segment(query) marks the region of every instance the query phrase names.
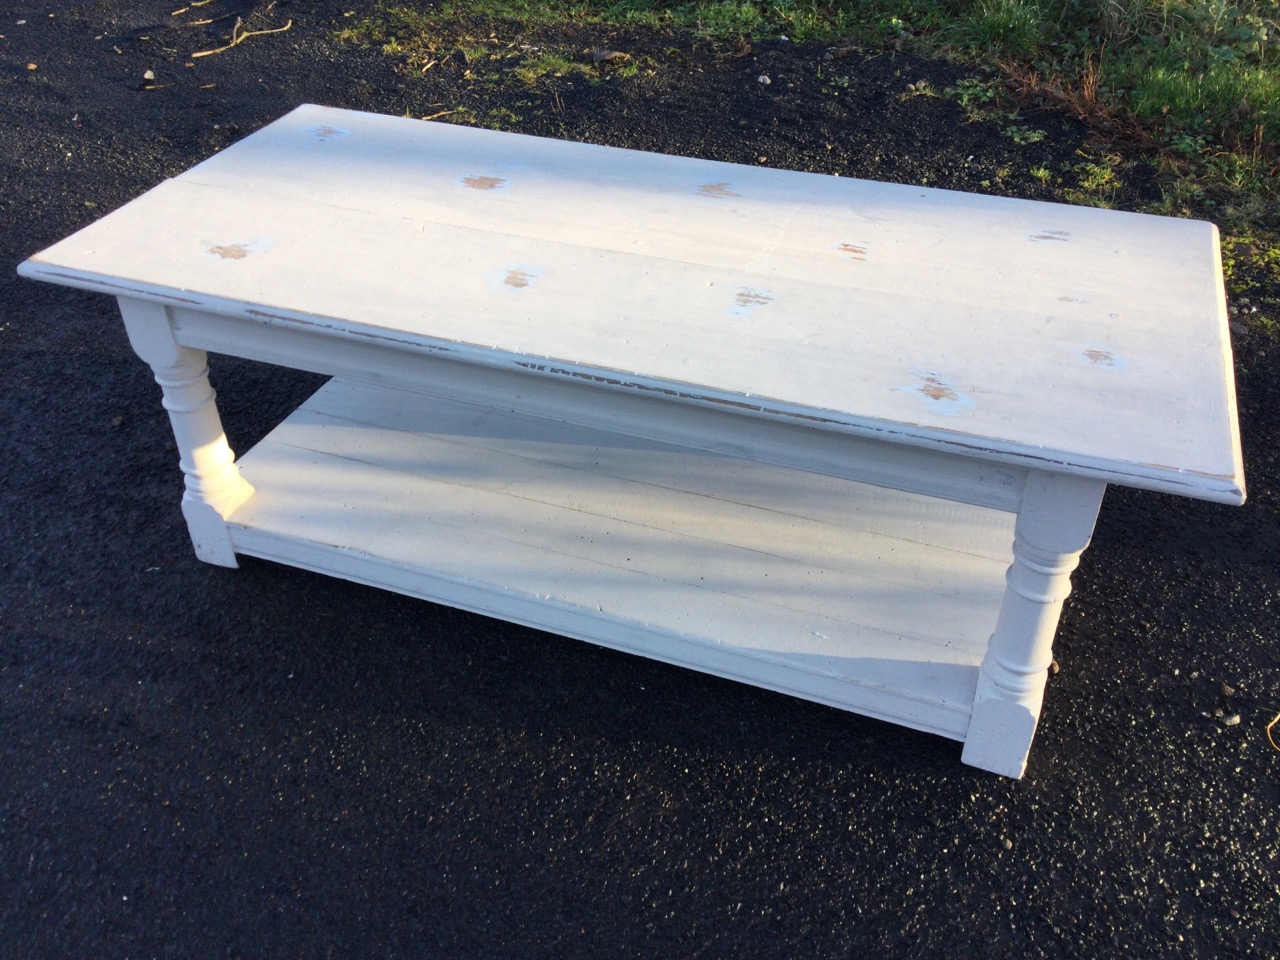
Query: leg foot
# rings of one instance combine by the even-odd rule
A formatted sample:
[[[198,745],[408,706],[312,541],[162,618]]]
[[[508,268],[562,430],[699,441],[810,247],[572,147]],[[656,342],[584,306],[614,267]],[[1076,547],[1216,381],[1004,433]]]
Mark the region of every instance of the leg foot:
[[[1014,555],[997,624],[981,667],[962,759],[968,764],[1015,778],[1022,776],[1040,713],[1047,672],[1052,659],[1052,643],[1064,601],[1071,591],[1070,576],[1090,539],[1105,486],[1101,481],[1035,472],[1028,476],[1015,531]]]

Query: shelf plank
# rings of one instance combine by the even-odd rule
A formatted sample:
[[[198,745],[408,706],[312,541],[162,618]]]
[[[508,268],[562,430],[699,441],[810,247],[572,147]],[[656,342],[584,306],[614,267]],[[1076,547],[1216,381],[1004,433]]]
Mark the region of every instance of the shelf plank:
[[[229,519],[237,549],[765,686],[961,739],[981,659],[1003,591],[1014,517],[1002,511],[967,506],[514,413],[336,379],[239,461],[257,493]]]
[[[626,510],[634,497],[644,505],[629,511],[649,522],[669,523],[678,512],[684,512],[675,528],[691,534],[696,525],[718,523],[738,506],[766,511],[766,516],[743,516],[736,525],[748,533],[775,513],[795,525],[815,521],[844,541],[850,531],[921,543],[1009,563],[1012,516],[997,524],[998,536],[992,537],[993,514],[934,497],[803,471],[803,482],[797,482],[798,469],[718,453],[706,446],[719,438],[704,437],[701,444],[657,440],[565,420],[430,394],[404,391],[405,403],[385,403],[386,392],[355,381],[335,379],[311,398],[276,437],[281,441],[354,458],[365,457],[418,474],[426,471],[448,480],[452,460],[457,459],[456,471],[478,486],[495,486],[532,499],[538,490],[551,497],[569,496],[565,506],[596,492],[600,514]],[[706,507],[706,496],[721,501],[714,516]],[[753,543],[777,545],[777,540],[754,534]],[[647,502],[666,492],[671,502]]]

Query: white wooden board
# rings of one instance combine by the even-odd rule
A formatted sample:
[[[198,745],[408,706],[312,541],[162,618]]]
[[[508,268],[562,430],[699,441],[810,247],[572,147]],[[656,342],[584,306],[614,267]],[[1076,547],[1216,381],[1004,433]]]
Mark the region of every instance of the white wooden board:
[[[457,359],[641,390],[915,444],[1229,502],[1241,502],[1243,487],[1217,233],[1210,224],[673,158],[306,106],[21,266],[28,276],[156,300],[413,349],[444,349]]]
[[[964,736],[979,665],[1002,598],[1014,515],[622,435],[433,397],[335,379],[241,460],[242,471],[258,492],[229,518],[235,549],[609,645],[959,738]]]

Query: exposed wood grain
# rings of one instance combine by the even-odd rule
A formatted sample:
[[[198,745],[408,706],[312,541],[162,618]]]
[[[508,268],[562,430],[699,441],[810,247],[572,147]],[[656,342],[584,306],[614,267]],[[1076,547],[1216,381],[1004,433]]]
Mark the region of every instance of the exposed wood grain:
[[[1216,231],[1210,224],[689,160],[306,106],[24,265],[24,272],[88,286],[128,283],[143,296],[251,306],[286,324],[323,323],[335,336],[392,336],[451,347],[472,363],[541,358],[532,371],[544,376],[587,376],[616,389],[665,390],[690,403],[741,403],[767,416],[809,417],[845,429],[1230,502],[1240,502],[1243,489]]]
[[[157,370],[188,482],[184,508],[199,556],[231,566],[242,552],[434,600],[964,739],[967,763],[1020,777],[1037,723],[1058,616],[1109,481],[1238,504],[1244,492],[1217,230],[1209,224],[741,167],[306,106],[21,265],[21,274],[119,296],[135,349]],[[255,448],[233,464],[204,373],[205,350],[338,375]]]
[[[373,457],[388,469],[449,479],[450,475],[525,498],[546,498],[621,519],[633,511],[645,522],[694,536],[703,528],[725,520],[749,549],[787,552],[796,541],[807,544],[802,556],[811,558],[820,541],[835,559],[847,556],[850,538],[901,540],[953,552],[957,561],[968,553],[1007,566],[1014,519],[1009,514],[735,456],[581,425],[477,403],[402,391],[375,390],[364,384],[334,379],[274,434],[277,441],[350,458]],[[728,531],[704,534],[718,540],[732,536]],[[927,582],[931,576],[918,570],[911,579]],[[930,589],[944,590],[936,579]],[[901,545],[884,543],[881,551]],[[396,396],[394,405],[382,398]]]
[[[789,692],[833,703],[829,679],[889,692],[931,718],[913,724],[958,735],[955,718],[967,713],[979,664],[1003,593],[1013,516],[1002,511],[964,506],[774,467],[581,429],[361,384],[333,381],[239,462],[259,493],[229,519],[238,550],[306,564],[340,576],[377,581],[390,568],[416,571],[432,584],[407,591],[454,604],[465,594],[469,608],[565,633],[565,618],[594,617],[590,640],[732,676],[760,672],[750,661],[786,664]],[[697,652],[705,647],[735,666],[720,668]],[[911,682],[907,663],[920,666],[924,683]],[[936,701],[940,714],[917,705]],[[800,678],[818,676],[811,691]]]

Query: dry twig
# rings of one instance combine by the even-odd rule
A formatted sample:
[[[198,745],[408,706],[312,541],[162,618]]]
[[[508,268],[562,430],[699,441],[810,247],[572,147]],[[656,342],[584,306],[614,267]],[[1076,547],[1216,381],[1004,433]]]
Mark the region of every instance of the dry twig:
[[[203,57],[220,53],[232,48],[250,37],[284,32],[290,29],[292,25],[291,18],[284,26],[279,28],[240,32],[243,23],[239,20],[233,29],[231,42],[221,47],[210,50],[191,53],[191,58]]]

